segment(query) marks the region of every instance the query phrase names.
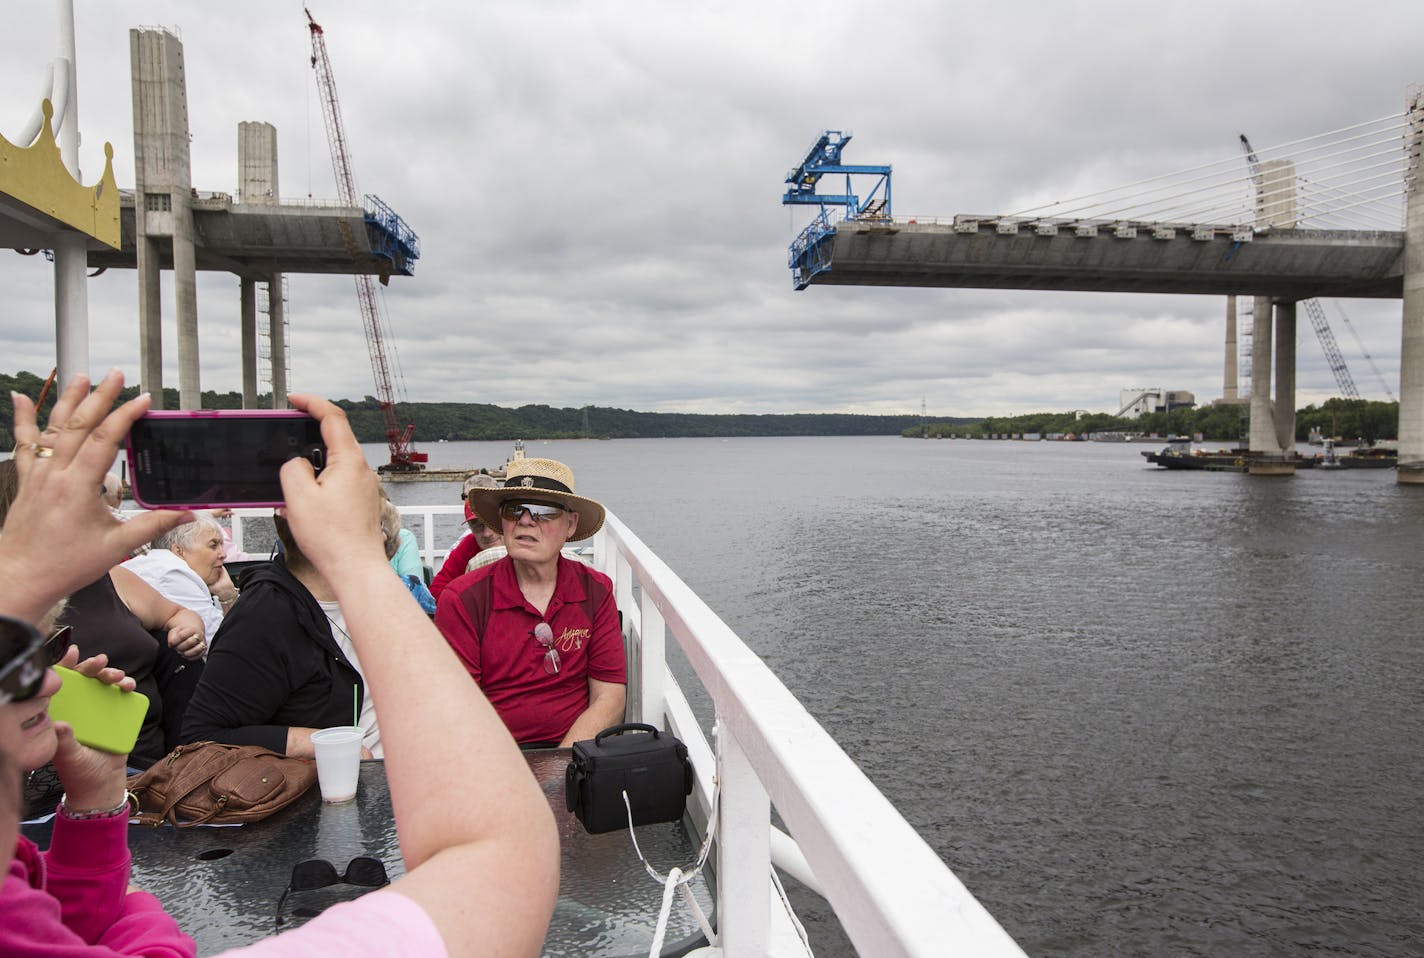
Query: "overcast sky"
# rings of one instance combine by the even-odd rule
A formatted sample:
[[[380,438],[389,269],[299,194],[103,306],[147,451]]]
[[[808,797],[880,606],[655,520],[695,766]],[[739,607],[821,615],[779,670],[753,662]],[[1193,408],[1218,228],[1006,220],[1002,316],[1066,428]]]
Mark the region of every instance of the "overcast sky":
[[[1220,397],[1225,300],[1205,297],[820,287],[793,292],[785,250],[810,213],[780,206],[784,177],[824,128],[854,131],[846,162],[893,164],[896,214],[1000,213],[1233,156],[1241,131],[1264,147],[1401,112],[1407,85],[1424,80],[1424,3],[1412,0],[1366,3],[972,3],[564,2],[400,3],[311,0],[325,31],[360,189],[383,197],[420,233],[423,254],[412,278],[393,278],[384,298],[410,400],[614,406],[654,411],[919,413],[974,416],[1075,408],[1116,411],[1121,388],[1157,385]],[[336,197],[301,2],[253,0],[241,4],[76,0],[83,179],[97,179],[105,140],[113,143],[118,184],[133,187],[128,28],[163,25],[184,41],[195,188],[236,192],[236,124],[261,119],[278,127],[281,195]],[[374,393],[353,283],[349,277],[289,276],[292,387],[347,399]],[[52,270],[42,259],[0,254],[6,302],[0,367],[46,373],[53,364]],[[36,103],[57,30],[51,2],[12,3],[0,45],[0,131],[13,137]],[[136,274],[114,269],[90,282],[91,362],[96,373],[114,364],[137,378]],[[239,390],[238,280],[228,274],[199,274],[202,387]],[[1389,386],[1397,391],[1400,340],[1398,300],[1342,303]],[[1300,320],[1299,404],[1337,393],[1305,317]],[[1362,393],[1383,400],[1383,386],[1338,318],[1335,333]],[[165,386],[178,386],[171,275],[165,272]]]

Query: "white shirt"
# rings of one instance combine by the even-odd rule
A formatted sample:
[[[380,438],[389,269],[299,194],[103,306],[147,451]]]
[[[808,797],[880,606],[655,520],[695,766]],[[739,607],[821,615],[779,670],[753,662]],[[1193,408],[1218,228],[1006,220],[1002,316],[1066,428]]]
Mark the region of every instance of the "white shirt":
[[[376,759],[384,759],[374,704],[369,685],[354,645],[346,629],[344,617],[338,603],[334,601],[320,601],[319,604],[331,624],[333,637],[352,665],[361,676],[365,689],[358,725],[363,729],[363,744]]]
[[[206,642],[210,644],[223,619],[221,605],[200,576],[190,568],[182,558],[167,549],[154,549],[142,555],[136,556],[122,563],[123,567],[132,571],[166,598],[198,614],[203,621]]]

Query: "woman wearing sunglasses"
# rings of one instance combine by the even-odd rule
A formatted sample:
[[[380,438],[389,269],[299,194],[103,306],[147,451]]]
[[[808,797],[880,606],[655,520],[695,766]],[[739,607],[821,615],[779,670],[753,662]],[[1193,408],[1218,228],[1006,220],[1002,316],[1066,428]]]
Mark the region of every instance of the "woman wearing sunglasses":
[[[129,809],[125,784],[126,758],[79,745],[68,724],[49,719],[47,704],[61,683],[50,665],[62,664],[130,691],[135,681],[97,656],[79,662],[79,649],[67,646],[69,631],[42,632],[29,623],[50,619],[55,602],[102,575],[138,545],[186,517],[180,513],[142,516],[127,524],[114,518],[93,491],[114,458],[117,441],[146,406],[146,401],[131,402],[104,419],[122,384],[121,376],[110,375],[92,395],[80,378],[58,398],[51,421],[66,426],[37,431],[32,404],[23,397],[14,397],[18,490],[7,512],[0,542],[0,774],[6,793],[0,797],[0,847],[13,849],[0,890],[0,955],[100,954],[193,955],[195,948],[154,897],[130,887],[127,836]],[[16,834],[19,800],[13,778],[52,760],[64,788],[48,852]],[[62,552],[51,547],[56,542],[86,542],[86,549]]]
[[[292,395],[291,404],[321,420],[329,463],[318,481],[309,464],[293,459],[282,470],[290,527],[315,566],[330,574],[382,712],[387,772],[406,874],[387,887],[330,909],[300,928],[242,950],[250,958],[327,954],[538,955],[558,888],[558,839],[548,802],[500,720],[384,559],[376,508],[377,483],[340,409],[313,397]],[[150,513],[120,524],[91,492],[116,455],[118,443],[148,404],[144,395],[106,416],[123,384],[115,371],[87,396],[87,381],[78,378],[58,400],[51,422],[65,424],[38,433],[30,400],[14,397],[21,488],[0,540],[0,614],[24,622],[36,622],[57,599],[100,574],[135,546],[190,517],[185,513]],[[4,888],[49,898],[42,926],[32,927],[0,904],[0,955],[191,955],[195,949],[149,895],[127,891],[126,804],[112,794],[69,794],[46,862],[18,835],[15,795],[18,743],[0,737],[0,847],[16,847]],[[10,704],[42,696],[46,655],[36,649],[37,630],[25,631],[0,662]],[[48,544],[57,541],[87,541],[91,548],[62,558]],[[66,736],[55,732],[62,753]]]
[[[18,955],[82,943],[103,947],[119,954],[192,954],[193,946],[152,895],[130,892],[127,875],[127,831],[130,808],[125,787],[125,755],[111,755],[79,744],[68,724],[48,718],[48,703],[61,684],[51,665],[59,664],[131,691],[135,681],[116,668],[108,668],[102,655],[79,661],[79,650],[62,634],[47,640],[30,624],[7,616],[0,617],[0,674],[0,750],[20,772],[32,771],[52,761],[66,793],[57,810],[50,852],[42,853],[28,840],[19,838],[0,893],[0,954]],[[96,871],[91,868],[93,862],[112,862],[114,867]],[[11,790],[5,800],[14,804],[17,794]]]

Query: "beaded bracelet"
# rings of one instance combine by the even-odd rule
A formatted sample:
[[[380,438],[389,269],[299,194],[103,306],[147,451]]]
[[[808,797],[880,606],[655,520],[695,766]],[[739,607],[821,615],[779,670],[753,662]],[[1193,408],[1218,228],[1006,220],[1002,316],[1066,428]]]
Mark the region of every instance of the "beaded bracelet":
[[[113,808],[105,810],[73,811],[67,806],[67,794],[62,796],[59,808],[59,814],[65,818],[74,821],[81,821],[102,819],[116,817],[122,813],[127,817],[135,813],[138,807],[138,801],[132,792],[126,790],[123,801]]]

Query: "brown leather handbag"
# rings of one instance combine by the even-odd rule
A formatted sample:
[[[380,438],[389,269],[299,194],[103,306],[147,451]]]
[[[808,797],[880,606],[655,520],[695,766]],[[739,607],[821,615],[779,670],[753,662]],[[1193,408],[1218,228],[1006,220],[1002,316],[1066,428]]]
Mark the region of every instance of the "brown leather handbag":
[[[132,822],[156,826],[166,821],[180,828],[208,824],[234,824],[262,820],[297,800],[318,780],[314,761],[287,757],[258,746],[239,746],[207,741],[179,746],[152,767],[129,778],[128,787],[137,800],[137,812]]]

